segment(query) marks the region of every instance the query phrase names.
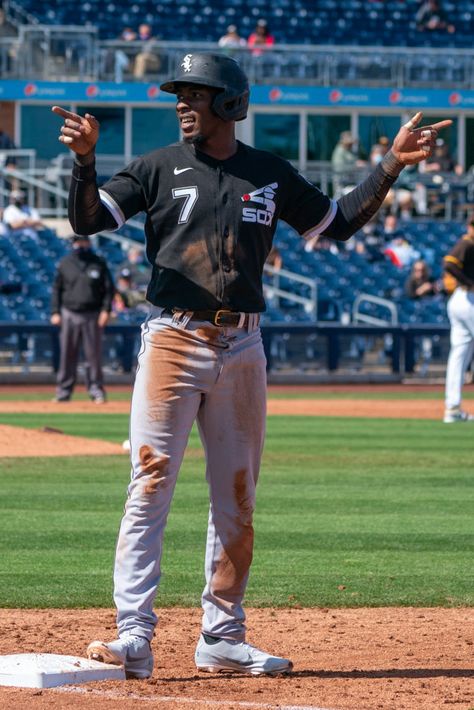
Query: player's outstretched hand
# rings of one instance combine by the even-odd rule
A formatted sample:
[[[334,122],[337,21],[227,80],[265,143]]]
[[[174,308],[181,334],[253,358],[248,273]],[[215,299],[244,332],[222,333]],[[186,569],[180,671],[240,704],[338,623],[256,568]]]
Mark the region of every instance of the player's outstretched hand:
[[[416,164],[429,157],[436,143],[438,132],[452,124],[452,120],[444,120],[431,125],[419,127],[418,126],[424,115],[419,111],[411,120],[404,124],[396,136],[391,149],[398,161],[406,165]]]
[[[63,118],[64,122],[61,128],[61,134],[58,139],[77,154],[84,155],[91,153],[94,149],[99,137],[99,123],[95,117],[90,114],[86,113],[84,117],[66,110],[58,106],[53,106],[51,111]]]

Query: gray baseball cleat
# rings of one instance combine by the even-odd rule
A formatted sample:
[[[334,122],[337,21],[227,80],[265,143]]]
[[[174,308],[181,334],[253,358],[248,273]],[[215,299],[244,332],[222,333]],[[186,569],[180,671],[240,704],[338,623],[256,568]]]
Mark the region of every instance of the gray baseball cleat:
[[[202,634],[198,642],[195,654],[195,662],[198,670],[212,673],[221,672],[234,672],[253,675],[276,675],[290,672],[294,666],[291,661],[284,658],[273,656],[252,646],[247,643],[234,640],[217,638]]]
[[[150,677],[153,670],[154,660],[149,641],[145,638],[140,636],[128,635],[109,643],[105,643],[100,641],[94,641],[90,643],[87,649],[87,657],[92,660],[115,665],[123,665],[127,678],[133,678],[144,679]]]
[[[467,422],[474,422],[474,416],[458,408],[446,409],[443,418],[444,423]]]

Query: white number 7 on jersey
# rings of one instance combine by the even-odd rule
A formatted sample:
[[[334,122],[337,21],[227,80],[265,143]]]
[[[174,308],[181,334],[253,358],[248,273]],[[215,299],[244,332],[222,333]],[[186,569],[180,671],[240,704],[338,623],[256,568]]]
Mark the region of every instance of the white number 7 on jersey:
[[[185,201],[181,210],[178,221],[179,224],[187,223],[193,208],[198,198],[198,190],[197,186],[174,188],[172,190],[173,199],[185,198]]]

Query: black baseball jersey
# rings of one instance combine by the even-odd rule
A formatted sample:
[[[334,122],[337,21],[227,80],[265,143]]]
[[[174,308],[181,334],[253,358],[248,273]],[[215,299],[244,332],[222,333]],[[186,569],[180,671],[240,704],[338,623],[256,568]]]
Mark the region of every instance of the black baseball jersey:
[[[257,312],[265,310],[262,288],[263,267],[271,246],[278,219],[282,219],[302,234],[320,233],[332,222],[338,206],[296,171],[288,162],[270,153],[252,148],[239,142],[236,154],[227,160],[218,160],[201,152],[192,145],[181,142],[152,152],[135,160],[103,185],[100,190],[101,199],[120,226],[139,211],[146,212],[147,256],[153,268],[147,295],[148,301],[159,306],[192,310],[228,308],[236,311]]]
[[[462,284],[471,288],[474,287],[474,240],[470,237],[465,235],[457,241],[449,254],[443,260],[446,271],[451,274]]]
[[[53,284],[51,306],[52,313],[59,313],[63,306],[74,312],[111,311],[111,305],[115,290],[110,272],[104,259],[90,250],[81,254],[74,250],[62,258],[58,265]]]

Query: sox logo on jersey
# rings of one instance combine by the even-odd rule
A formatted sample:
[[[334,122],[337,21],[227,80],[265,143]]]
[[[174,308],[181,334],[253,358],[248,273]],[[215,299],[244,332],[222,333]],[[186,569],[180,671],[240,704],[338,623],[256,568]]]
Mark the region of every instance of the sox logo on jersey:
[[[276,205],[274,199],[278,187],[278,183],[272,183],[249,193],[244,194],[240,199],[244,202],[252,202],[264,205],[265,208],[243,207],[243,221],[262,224],[267,226],[271,226],[275,212]]]

